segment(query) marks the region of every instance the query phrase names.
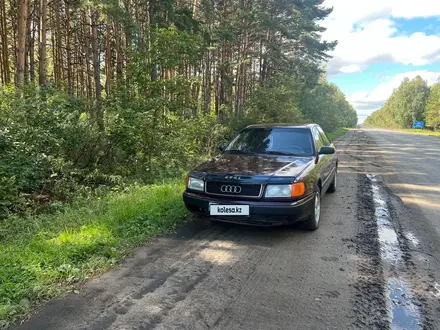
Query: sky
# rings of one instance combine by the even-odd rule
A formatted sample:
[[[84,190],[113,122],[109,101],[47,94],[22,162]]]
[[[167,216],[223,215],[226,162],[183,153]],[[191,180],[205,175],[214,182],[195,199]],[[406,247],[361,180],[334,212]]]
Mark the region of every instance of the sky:
[[[381,107],[405,77],[413,78],[419,75],[431,85],[437,81],[440,76],[440,0],[325,0],[324,6],[333,8],[333,13],[321,24],[328,29],[323,35],[324,39],[329,41],[338,40],[337,48],[330,54],[334,57],[328,62],[327,69],[329,81],[337,84],[357,111],[360,123],[370,114]]]

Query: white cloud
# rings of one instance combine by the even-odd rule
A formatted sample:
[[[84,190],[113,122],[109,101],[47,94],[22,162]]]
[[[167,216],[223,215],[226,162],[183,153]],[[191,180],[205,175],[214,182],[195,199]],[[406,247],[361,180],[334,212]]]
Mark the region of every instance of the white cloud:
[[[328,7],[334,7],[334,10],[330,18],[337,19],[343,19],[357,22],[379,17],[384,17],[403,18],[408,19],[424,17],[431,17],[440,16],[440,2],[436,0],[371,0],[367,1],[363,0],[325,0],[324,5]]]
[[[393,17],[409,19],[419,17],[425,17],[440,16],[440,2],[436,0],[395,0],[392,9],[392,15]]]
[[[362,71],[361,67],[358,65],[353,64],[351,65],[344,66],[340,68],[340,72],[345,73],[351,73],[358,72]]]
[[[339,44],[333,53],[334,58],[328,64],[328,74],[357,72],[362,70],[369,65],[378,62],[390,62],[416,65],[425,65],[440,60],[440,36],[434,35],[428,35],[423,32],[419,32],[407,35],[400,35],[393,18],[399,18],[410,19],[420,17],[440,17],[440,0],[371,0],[367,1],[341,0],[327,0],[324,5],[334,7],[334,11],[322,24],[328,29],[323,35],[325,40],[338,40]]]
[[[421,70],[419,71],[413,71],[399,74],[386,81],[381,83],[371,92],[363,91],[359,91],[354,93],[348,97],[349,102],[353,105],[359,115],[365,116],[380,108],[392,94],[393,90],[399,86],[405,77],[412,79],[419,75],[431,85],[438,81],[440,76],[440,72],[433,72],[425,70]]]

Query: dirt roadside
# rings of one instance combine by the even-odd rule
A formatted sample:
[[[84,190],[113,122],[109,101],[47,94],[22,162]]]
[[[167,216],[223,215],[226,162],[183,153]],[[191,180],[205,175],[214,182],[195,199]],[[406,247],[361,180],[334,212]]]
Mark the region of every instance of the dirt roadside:
[[[158,238],[137,249],[134,254],[112,270],[82,286],[79,294],[71,294],[48,303],[26,322],[14,328],[19,329],[356,329],[388,329],[391,323],[386,293],[387,288],[375,219],[372,189],[366,175],[371,169],[365,166],[364,146],[368,144],[368,137],[360,131],[351,131],[336,143],[340,156],[339,185],[337,193],[325,195],[322,205],[322,222],[319,230],[312,233],[293,227],[267,229],[199,221],[189,224],[174,235]],[[434,328],[435,321],[430,315],[433,309],[428,307],[424,323],[427,328]]]

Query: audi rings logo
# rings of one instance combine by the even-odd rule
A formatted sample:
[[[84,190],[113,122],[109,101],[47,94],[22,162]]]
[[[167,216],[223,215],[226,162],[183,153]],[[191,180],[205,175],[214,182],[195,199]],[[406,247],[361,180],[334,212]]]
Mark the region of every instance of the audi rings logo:
[[[239,186],[229,185],[222,185],[220,189],[222,193],[229,193],[240,194],[242,190],[243,189]]]

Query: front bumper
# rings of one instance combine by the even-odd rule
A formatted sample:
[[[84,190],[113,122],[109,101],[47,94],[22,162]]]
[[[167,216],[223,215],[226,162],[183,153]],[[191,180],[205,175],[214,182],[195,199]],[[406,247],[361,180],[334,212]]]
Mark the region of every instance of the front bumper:
[[[213,220],[229,222],[252,225],[271,226],[284,225],[302,221],[311,215],[314,209],[313,206],[314,196],[309,196],[297,201],[291,202],[279,202],[223,199],[215,197],[185,191],[183,195],[183,199],[187,209],[191,212],[202,216],[211,218]],[[249,216],[210,216],[209,209],[210,203],[226,205],[249,205]]]

